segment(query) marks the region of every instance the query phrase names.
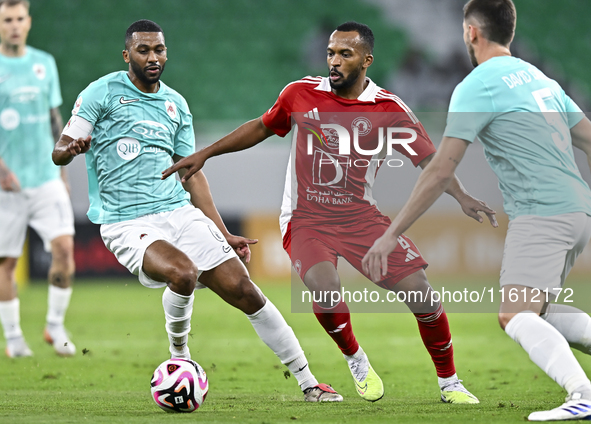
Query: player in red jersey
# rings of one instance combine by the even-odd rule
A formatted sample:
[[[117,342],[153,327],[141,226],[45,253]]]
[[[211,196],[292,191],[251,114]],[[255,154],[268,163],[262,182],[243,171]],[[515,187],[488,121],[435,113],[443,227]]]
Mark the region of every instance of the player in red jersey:
[[[183,167],[188,169],[185,180],[200,169],[209,157],[252,147],[273,134],[284,136],[292,130],[293,141],[280,220],[284,244],[295,269],[314,296],[313,310],[319,322],[340,348],[350,368],[358,392],[365,400],[376,401],[384,395],[383,383],[372,368],[365,353],[354,337],[348,306],[341,300],[335,306],[329,297],[319,301],[325,292],[340,292],[341,286],[336,267],[338,256],[342,256],[362,273],[361,260],[373,243],[390,224],[390,219],[380,213],[372,196],[372,186],[379,167],[392,159],[387,156],[395,149],[410,159],[415,166],[425,167],[436,151],[424,128],[409,108],[395,95],[379,87],[365,75],[373,60],[373,34],[368,26],[354,22],[348,22],[339,26],[330,38],[327,50],[330,77],[307,77],[286,86],[273,106],[261,117],[248,122],[210,146],[181,160],[162,173],[164,179]],[[436,368],[443,402],[455,403],[479,403],[478,399],[466,390],[456,375],[448,320],[441,304],[427,304],[427,294],[431,289],[424,271],[427,264],[412,241],[403,235],[389,259],[389,272],[377,285],[398,293],[421,292],[423,301],[408,301],[407,305],[417,318],[420,334]],[[447,192],[457,199],[466,214],[481,222],[478,212],[485,212],[492,224],[496,224],[493,211],[485,203],[471,197],[456,180]]]

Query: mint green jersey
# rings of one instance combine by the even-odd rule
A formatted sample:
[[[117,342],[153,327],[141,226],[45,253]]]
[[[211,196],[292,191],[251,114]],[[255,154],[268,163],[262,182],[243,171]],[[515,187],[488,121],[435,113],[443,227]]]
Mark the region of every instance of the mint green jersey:
[[[55,142],[51,129],[50,110],[61,105],[62,101],[57,69],[54,58],[50,54],[26,45],[25,55],[18,57],[8,57],[0,54],[0,156],[8,167],[18,178],[21,188],[33,188],[60,177],[60,168],[53,164],[51,157]]]
[[[79,96],[71,113],[83,118],[93,125],[91,148],[85,155],[88,174],[90,206],[87,217],[93,222],[99,224],[120,222],[146,215],[173,210],[189,203],[189,195],[175,178],[161,179],[161,172],[172,164],[172,156],[176,154],[183,157],[193,153],[195,144],[192,119],[187,103],[181,95],[161,82],[158,93],[143,93],[130,81],[126,72],[121,71],[109,74],[90,84]]]
[[[575,163],[570,129],[582,120],[584,116],[580,109],[556,82],[550,79],[534,66],[518,58],[503,56],[490,59],[477,67],[456,87],[450,103],[447,123],[444,136],[458,138],[471,142],[478,137],[483,145],[486,159],[499,179],[499,186],[504,198],[504,209],[511,220],[522,215],[550,216],[574,212],[583,212],[591,216],[591,191],[582,177]]]

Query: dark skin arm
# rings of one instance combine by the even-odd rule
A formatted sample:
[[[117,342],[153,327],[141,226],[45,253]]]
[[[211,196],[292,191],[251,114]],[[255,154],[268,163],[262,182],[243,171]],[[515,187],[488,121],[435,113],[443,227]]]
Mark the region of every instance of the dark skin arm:
[[[50,109],[50,118],[52,135],[55,142],[58,142],[61,136],[61,133],[64,127],[63,120],[58,107]],[[61,177],[69,191],[69,183],[67,179],[67,173],[65,167],[61,167]]]
[[[259,240],[249,239],[233,235],[229,233],[214,203],[207,179],[202,171],[198,171],[191,179],[183,183],[183,187],[191,196],[191,203],[202,211],[207,217],[211,219],[220,230],[227,241],[235,250],[239,257],[247,263],[250,261],[251,251],[250,253],[249,244],[256,244]],[[176,162],[183,158],[176,155],[172,158]],[[182,176],[186,171],[182,169],[178,173]]]
[[[274,132],[265,126],[262,121],[262,117],[249,121],[242,125],[232,132],[216,142],[205,148],[195,153],[180,160],[162,173],[162,179],[165,179],[176,172],[182,169],[186,169],[185,174],[181,176],[181,182],[185,183],[187,181],[204,166],[204,162],[211,157],[223,154],[247,149],[254,146],[274,134]]]
[[[486,202],[477,199],[471,196],[465,189],[458,177],[454,174],[445,192],[453,197],[457,200],[465,214],[482,224],[483,218],[479,214],[479,212],[484,212],[487,216],[492,226],[496,228],[498,224],[495,216],[496,212],[489,207]],[[418,164],[423,170],[430,163],[435,155],[434,153],[424,159]]]
[[[586,154],[588,163],[591,170],[591,121],[585,117],[576,125],[571,129],[572,142],[574,146],[582,150]]]

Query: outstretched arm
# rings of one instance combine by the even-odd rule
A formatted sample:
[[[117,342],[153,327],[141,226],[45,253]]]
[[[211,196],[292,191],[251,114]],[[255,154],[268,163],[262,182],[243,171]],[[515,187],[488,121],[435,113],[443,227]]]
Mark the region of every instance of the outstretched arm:
[[[203,167],[205,161],[211,157],[227,153],[243,150],[254,146],[275,133],[263,124],[262,117],[249,121],[242,125],[232,132],[216,142],[205,148],[197,152],[178,161],[174,165],[162,172],[162,179],[165,179],[176,172],[182,169],[188,170],[181,176],[181,180],[184,184],[188,180]]]
[[[492,226],[496,228],[498,224],[495,217],[496,212],[488,206],[486,202],[477,199],[470,195],[464,187],[458,177],[454,174],[452,179],[445,192],[453,197],[457,200],[465,214],[470,217],[481,223],[483,222],[483,218],[479,214],[479,212],[484,212],[487,216]],[[433,153],[418,164],[423,170],[429,164],[435,155]]]
[[[192,178],[182,184],[184,188],[191,196],[191,201],[195,207],[198,207],[207,217],[211,219],[222,233],[229,244],[233,247],[240,258],[244,259],[247,264],[250,260],[251,252],[250,254],[249,244],[254,244],[259,241],[242,237],[233,235],[229,233],[214,203],[207,179],[202,171],[197,171]],[[186,171],[182,169],[178,171],[182,178]],[[174,160],[181,160],[181,157],[175,155]]]
[[[571,129],[572,142],[574,146],[582,150],[587,156],[588,163],[591,170],[591,121],[585,117],[576,125]]]
[[[362,264],[364,272],[369,275],[372,281],[377,282],[387,274],[387,262],[389,254],[393,251],[396,246],[398,237],[412,225],[449,187],[455,177],[454,173],[457,166],[463,157],[468,145],[466,141],[455,138],[444,137],[440,147],[430,163],[420,175],[410,197],[400,212],[395,218],[382,237],[378,238],[363,259]]]

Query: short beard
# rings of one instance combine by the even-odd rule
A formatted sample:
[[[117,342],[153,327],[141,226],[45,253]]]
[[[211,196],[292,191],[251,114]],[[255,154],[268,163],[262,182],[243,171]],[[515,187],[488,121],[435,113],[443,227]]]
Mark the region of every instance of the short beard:
[[[357,70],[353,71],[348,77],[337,82],[336,83],[329,79],[329,82],[332,89],[338,90],[343,89],[347,89],[353,86],[359,78],[363,68],[361,63]]]
[[[135,62],[130,58],[130,64],[133,72],[136,77],[142,82],[149,85],[159,82],[161,76],[164,71],[165,63],[161,65],[160,73],[154,77],[148,77],[145,73],[143,68],[142,68]]]
[[[467,45],[468,54],[472,65],[475,69],[479,64],[475,56],[474,49],[472,46],[473,45]]]

